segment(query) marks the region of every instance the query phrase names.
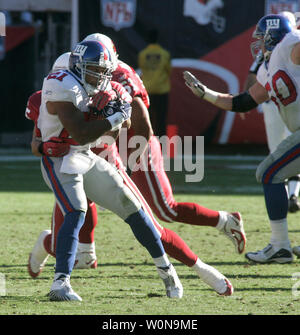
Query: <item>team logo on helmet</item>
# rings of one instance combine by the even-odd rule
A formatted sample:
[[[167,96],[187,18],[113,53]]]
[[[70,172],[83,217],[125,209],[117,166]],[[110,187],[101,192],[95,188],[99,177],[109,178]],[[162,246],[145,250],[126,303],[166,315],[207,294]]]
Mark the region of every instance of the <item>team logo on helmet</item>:
[[[82,57],[87,49],[88,47],[84,45],[77,44],[73,52],[73,56],[74,55]]]
[[[280,19],[267,19],[266,22],[266,28],[269,29],[279,29],[280,27]]]

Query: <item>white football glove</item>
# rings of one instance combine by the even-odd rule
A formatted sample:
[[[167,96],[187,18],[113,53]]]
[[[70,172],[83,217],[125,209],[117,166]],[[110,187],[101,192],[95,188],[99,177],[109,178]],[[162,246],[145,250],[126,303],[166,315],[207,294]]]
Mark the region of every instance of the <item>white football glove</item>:
[[[206,86],[201,83],[193,74],[188,71],[184,71],[183,74],[183,78],[184,76],[186,86],[190,88],[195,95],[201,98],[203,98],[205,93],[206,87]]]

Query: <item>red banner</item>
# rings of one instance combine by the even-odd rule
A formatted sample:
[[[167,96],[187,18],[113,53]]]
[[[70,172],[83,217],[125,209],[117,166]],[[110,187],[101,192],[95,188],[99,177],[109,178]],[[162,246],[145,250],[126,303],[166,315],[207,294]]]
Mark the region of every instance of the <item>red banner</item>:
[[[35,32],[35,28],[31,26],[9,26],[7,27],[6,27],[5,48],[6,52],[7,52],[18,46],[18,45],[22,43],[26,40],[33,36]]]
[[[249,68],[253,61],[250,49],[250,45],[252,33],[255,27],[251,28],[215,49],[198,60],[188,59],[182,59],[174,60],[173,64],[172,83],[172,89],[170,94],[168,120],[168,124],[173,124],[178,126],[178,136],[192,136],[203,135],[211,125],[218,115],[214,142],[223,144],[228,143],[266,143],[266,138],[263,115],[256,110],[257,109],[242,115],[228,111],[222,111],[213,105],[194,96],[185,85],[182,77],[182,73],[185,69],[191,72],[202,81],[205,85],[214,90],[220,92],[235,94],[242,92],[248,74]]]

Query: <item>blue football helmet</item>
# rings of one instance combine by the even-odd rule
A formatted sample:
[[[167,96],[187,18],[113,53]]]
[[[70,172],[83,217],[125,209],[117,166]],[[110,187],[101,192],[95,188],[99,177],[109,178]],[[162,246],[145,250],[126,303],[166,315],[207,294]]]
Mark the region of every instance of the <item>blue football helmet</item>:
[[[284,37],[288,33],[293,29],[292,25],[289,19],[282,15],[277,15],[273,14],[271,15],[267,15],[261,18],[258,22],[255,30],[252,36],[259,40],[251,43],[251,51],[253,56],[256,57],[258,52],[261,48],[262,44],[266,50],[264,55],[266,60],[269,58],[271,53],[275,47]]]
[[[74,49],[71,53],[69,60],[69,69],[77,78],[82,84],[86,91],[87,91],[88,95],[92,96],[98,92],[105,90],[110,81],[112,77],[113,65],[112,61],[112,57],[108,49],[101,43],[94,41],[84,41],[77,44]],[[91,84],[91,79],[87,80],[87,75],[91,78],[91,77],[96,79]]]

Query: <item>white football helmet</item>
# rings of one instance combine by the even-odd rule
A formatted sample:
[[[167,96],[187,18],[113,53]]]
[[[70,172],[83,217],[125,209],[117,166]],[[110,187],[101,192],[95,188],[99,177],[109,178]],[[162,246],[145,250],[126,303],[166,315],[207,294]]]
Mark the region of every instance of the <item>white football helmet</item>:
[[[54,71],[63,70],[67,70],[69,67],[69,59],[71,52],[66,52],[58,57],[54,63],[52,69],[53,73]]]
[[[300,12],[296,12],[294,13],[296,24],[296,29],[300,29]]]
[[[118,65],[118,55],[114,44],[112,40],[107,36],[103,34],[98,33],[94,33],[85,37],[83,41],[96,41],[102,43],[108,50],[112,56],[113,70],[114,71],[115,71]]]
[[[287,11],[283,11],[278,14],[281,15],[287,18],[290,22],[293,28],[296,28],[296,19],[295,15],[291,12]]]

